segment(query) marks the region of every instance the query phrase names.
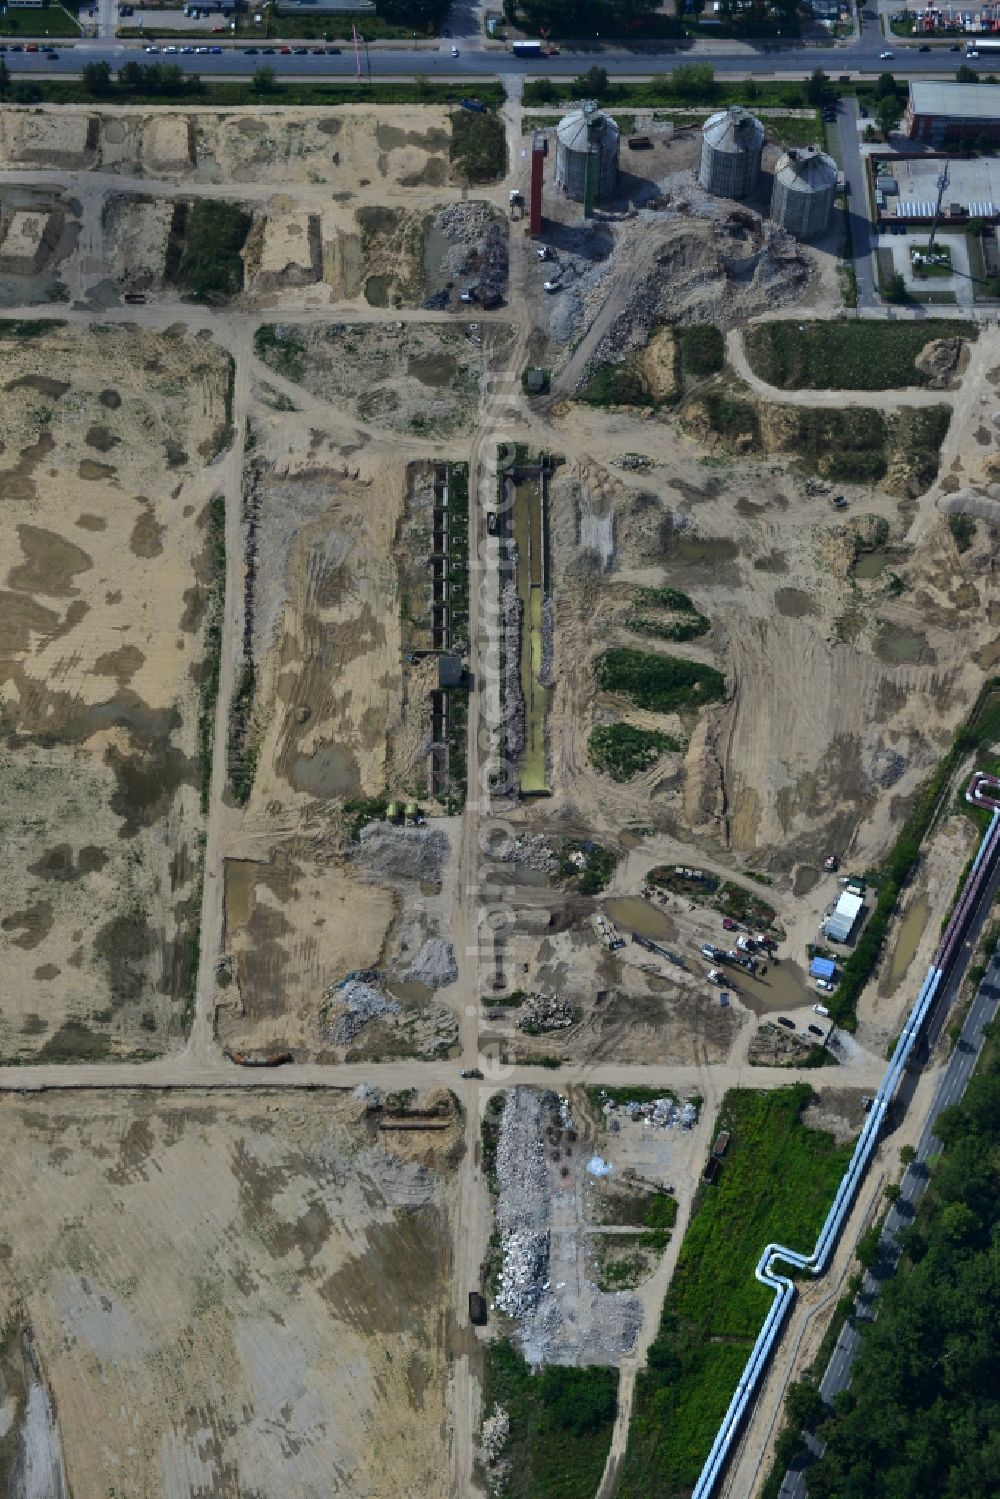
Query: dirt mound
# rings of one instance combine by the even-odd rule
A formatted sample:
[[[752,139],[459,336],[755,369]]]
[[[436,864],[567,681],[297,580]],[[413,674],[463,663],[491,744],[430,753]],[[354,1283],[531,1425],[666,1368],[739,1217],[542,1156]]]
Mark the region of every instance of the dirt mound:
[[[915,364],[918,370],[929,376],[929,386],[934,389],[947,389],[952,387],[959,372],[965,347],[965,341],[959,337],[930,340],[916,357]]]

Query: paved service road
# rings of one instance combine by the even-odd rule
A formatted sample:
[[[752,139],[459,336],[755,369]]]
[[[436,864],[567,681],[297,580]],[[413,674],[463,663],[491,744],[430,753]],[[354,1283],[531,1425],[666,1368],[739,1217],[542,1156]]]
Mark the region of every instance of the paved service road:
[[[858,103],[856,97],[846,97],[841,101],[838,118],[844,176],[849,188],[848,198],[854,266],[857,283],[857,304],[859,308],[870,308],[877,305],[872,232],[869,217],[865,173],[858,135]]]
[[[875,1276],[866,1273],[856,1306],[855,1323],[874,1320],[881,1281],[894,1267],[899,1254],[897,1238],[900,1230],[912,1222],[914,1210],[927,1184],[927,1160],[941,1148],[933,1130],[940,1111],[960,1101],[977,1060],[983,1043],[983,1027],[995,1017],[1000,1006],[1000,956],[993,957],[966,1017],[960,1037],[935,1092],[916,1150],[916,1158],[901,1180],[901,1196],[887,1216],[882,1239],[882,1259]],[[984,921],[1000,890],[1000,863],[974,916],[958,962],[937,1008],[935,1024],[940,1029],[959,988]],[[826,1403],[849,1385],[860,1334],[858,1328],[848,1323],[843,1329],[819,1387]],[[780,1499],[807,1499],[807,1470],[793,1469],[786,1473],[780,1492]],[[822,1444],[807,1435],[807,1445],[816,1458],[822,1453]]]

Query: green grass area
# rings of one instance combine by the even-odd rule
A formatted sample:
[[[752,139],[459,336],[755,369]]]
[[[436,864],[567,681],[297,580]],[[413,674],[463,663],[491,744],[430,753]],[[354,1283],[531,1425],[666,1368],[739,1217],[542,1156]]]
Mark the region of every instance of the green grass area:
[[[698,638],[708,632],[711,626],[710,620],[699,611],[687,595],[678,590],[664,587],[648,587],[637,589],[634,597],[635,611],[627,620],[628,627],[635,632],[677,642]]]
[[[264,96],[268,109],[279,107],[306,107],[356,105],[456,105],[469,94],[469,83],[460,79],[452,83],[422,82],[392,82],[368,84],[364,82],[281,80]],[[113,79],[109,93],[94,94],[78,79],[29,79],[33,102],[56,104],[116,103],[160,107],[189,103],[210,107],[246,105],[260,106],[262,99],[252,86],[249,77],[206,82],[191,74],[188,84],[177,94],[149,93],[123,88]],[[478,82],[473,96],[493,108],[503,103],[502,85]]]
[[[652,868],[645,877],[651,886],[670,890],[698,903],[711,906],[722,915],[758,929],[778,929],[777,911],[757,893],[737,883],[706,873],[700,878],[689,878],[672,866],[663,865]]]
[[[507,172],[507,156],[505,132],[502,118],[495,113],[460,110],[451,114],[452,136],[450,147],[451,162],[469,184],[485,184],[499,181]]]
[[[761,433],[758,412],[753,402],[734,395],[725,384],[698,393],[695,403],[704,410],[709,427],[728,443],[736,445],[744,452],[760,449],[761,443]]]
[[[708,702],[725,700],[725,678],[718,670],[704,664],[672,656],[664,656],[622,648],[613,648],[597,657],[594,664],[599,687],[605,691],[626,696],[641,708],[659,712],[696,708]]]
[[[956,550],[961,554],[971,548],[974,542],[977,529],[975,519],[967,514],[948,514],[948,528],[956,546]]]
[[[681,741],[674,736],[657,731],[641,729],[621,722],[614,724],[597,726],[588,739],[588,759],[598,770],[609,775],[614,781],[622,783],[652,768],[667,751],[678,752],[683,747]]]
[[[31,340],[45,336],[49,331],[65,328],[65,322],[58,319],[49,320],[41,319],[0,319],[0,341]]]
[[[838,389],[879,390],[928,385],[930,377],[915,367],[914,359],[931,339],[961,337],[972,340],[978,336],[978,326],[971,322],[927,319],[915,322],[817,321],[779,320],[756,324],[745,330],[744,343],[750,367],[758,377],[782,389]]]
[[[260,747],[260,734],[253,722],[256,686],[256,672],[252,661],[244,660],[241,664],[230,712],[229,754],[229,776],[232,793],[240,807],[248,804],[252,790]]]
[[[194,300],[214,304],[224,302],[241,290],[243,285],[243,264],[241,252],[251,225],[251,216],[242,212],[238,205],[219,200],[196,199],[189,208],[183,228],[183,249],[173,277],[184,292]]]
[[[224,496],[216,495],[209,502],[207,509],[205,542],[207,582],[204,658],[201,675],[198,726],[198,737],[201,768],[201,805],[203,813],[207,813],[211,780],[216,710],[221,668],[222,625],[225,598],[226,558],[225,530],[226,512]]]
[[[813,1094],[805,1084],[763,1094],[741,1089],[725,1095],[717,1127],[731,1131],[730,1145],[716,1184],[701,1190],[663,1309],[659,1329],[637,1382],[628,1444],[617,1499],[647,1499],[652,1493],[672,1496],[690,1489],[696,1479],[772,1298],[754,1278],[754,1267],[764,1246],[773,1239],[803,1249],[811,1248],[852,1149],[836,1145],[831,1135],[804,1127],[799,1116]]]
[[[656,406],[656,401],[648,382],[640,372],[627,362],[602,365],[578,393],[577,399],[591,405],[602,406]]]
[[[809,1499],[836,1499],[848,1495],[960,1495],[964,1499],[993,1499],[997,1492],[997,1426],[1000,1419],[1000,1283],[996,1248],[1000,1232],[1000,1193],[997,1189],[997,1123],[1000,1118],[1000,1030],[994,1023],[962,1101],[941,1113],[935,1131],[942,1144],[915,1219],[902,1236],[904,1255],[893,1276],[885,1282],[877,1319],[860,1323],[861,1337],[850,1390],[816,1426],[826,1452],[808,1471]]]
[[[242,42],[271,42],[278,40],[339,41],[353,53],[352,25],[356,25],[359,36],[369,40],[410,40],[413,35],[413,27],[396,24],[371,13],[356,14],[344,13],[316,17],[276,15],[269,8],[261,25],[254,24],[254,10],[237,14],[237,38]],[[362,65],[364,69],[364,50],[362,46]]]
[[[728,80],[709,77],[712,69],[699,70],[701,77],[696,79],[681,66],[669,74],[660,74],[643,81],[610,81],[600,95],[601,106],[613,113],[616,106],[655,109],[658,105],[678,109],[717,109],[732,103],[783,110],[809,108],[806,81],[773,82]],[[527,108],[575,102],[580,96],[575,81],[571,79],[545,78],[524,83],[523,103]]]
[[[469,625],[469,528],[468,465],[464,463],[449,464],[449,622],[452,647],[463,655],[468,649]],[[468,690],[461,687],[448,690],[448,789],[446,803],[448,811],[461,811],[467,792]]]
[[[674,1196],[662,1190],[650,1187],[644,1189],[633,1183],[617,1188],[608,1183],[602,1183],[600,1193],[595,1199],[595,1220],[606,1226],[631,1226],[655,1231],[670,1230],[675,1226],[678,1208]]]
[[[725,362],[725,340],[722,331],[714,324],[693,324],[677,328],[677,333],[682,369],[685,375],[692,378],[700,378],[721,372]]]
[[[301,381],[305,369],[305,343],[301,331],[293,325],[285,324],[280,325],[264,324],[257,329],[254,338],[255,353],[271,368],[288,380]]]
[[[617,861],[615,852],[590,840],[566,839],[559,846],[556,853],[557,865],[553,878],[561,883],[574,883],[581,894],[598,895],[609,883]],[[575,856],[582,856],[585,862],[582,867],[575,861]]]
[[[952,276],[951,250],[945,245],[936,246],[934,251],[935,257],[935,263],[929,265],[925,262],[918,264],[913,260],[913,255],[917,253],[927,256],[929,248],[928,244],[914,244],[909,247],[911,258],[911,266],[914,276],[918,278],[946,278]]]
[[[644,1103],[652,1103],[662,1098],[669,1098],[677,1101],[677,1094],[669,1088],[657,1088],[641,1085],[608,1086],[604,1085],[596,1086],[590,1085],[585,1090],[590,1103],[599,1114],[605,1101],[621,1105],[631,1102]]]
[[[810,471],[832,479],[874,483],[885,476],[888,466],[888,427],[885,419],[879,411],[863,407],[836,408],[789,408],[789,420],[793,430],[786,436],[785,447]]]
[[[534,1375],[512,1343],[505,1340],[486,1345],[484,1375],[484,1410],[488,1415],[498,1404],[508,1411],[511,1429],[504,1456],[511,1462],[511,1474],[498,1493],[501,1499],[592,1499],[601,1477],[609,1449],[617,1402],[618,1371],[601,1367],[578,1368],[554,1366]]]
[[[0,36],[24,37],[37,39],[46,38],[74,38],[80,35],[80,29],[76,17],[59,5],[50,4],[38,10],[7,10],[0,18]]]

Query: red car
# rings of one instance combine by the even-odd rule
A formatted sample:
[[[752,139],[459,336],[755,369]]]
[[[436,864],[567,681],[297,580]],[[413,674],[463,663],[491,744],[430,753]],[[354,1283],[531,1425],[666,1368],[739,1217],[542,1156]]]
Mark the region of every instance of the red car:
[[[37,53],[39,50],[39,46],[34,43],[30,43],[25,46],[25,51],[29,53]]]
[[[285,46],[279,49],[279,55],[291,55],[292,48]]]
[[[741,929],[732,918],[724,917],[722,923],[724,929],[728,931],[737,931]]]

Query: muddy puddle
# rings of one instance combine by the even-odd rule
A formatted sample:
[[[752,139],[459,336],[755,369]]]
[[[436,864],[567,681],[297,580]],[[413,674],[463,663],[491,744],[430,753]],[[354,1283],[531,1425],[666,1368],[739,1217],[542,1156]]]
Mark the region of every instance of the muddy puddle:
[[[423,384],[435,389],[447,387],[458,371],[458,363],[452,355],[445,353],[432,353],[425,355],[414,355],[409,357],[407,364],[407,374],[417,379]]]
[[[649,939],[666,941],[674,939],[677,933],[676,925],[668,915],[650,902],[638,897],[620,897],[607,902],[604,908],[607,915],[621,930],[623,935],[633,931]]]
[[[888,993],[893,993],[905,976],[915,954],[928,920],[930,908],[929,899],[925,894],[914,901],[901,922],[895,946],[893,950],[888,981]]]
[[[344,747],[336,744],[321,745],[311,756],[299,755],[292,765],[289,777],[291,784],[295,790],[316,796],[325,797],[354,795],[361,789],[357,763],[352,753]]]
[[[799,865],[796,870],[793,883],[793,895],[798,898],[808,894],[816,887],[821,877],[821,872],[817,868],[807,865]]]
[[[812,595],[802,590],[792,587],[777,589],[775,596],[775,605],[780,615],[787,618],[799,618],[817,613],[816,603]]]
[[[250,925],[254,888],[260,873],[267,867],[256,860],[225,859],[225,927],[227,938]]]
[[[393,980],[387,985],[388,991],[392,996],[402,1001],[429,1001],[432,997],[432,990],[422,983],[414,980]]]
[[[423,266],[426,289],[429,293],[434,294],[446,288],[452,279],[445,269],[445,257],[452,244],[443,233],[433,227],[433,223],[428,223],[424,236],[423,253]]]
[[[731,966],[727,967],[727,987],[738,994],[741,1001],[756,1015],[792,1010],[814,1002],[815,994],[807,983],[805,974],[796,964],[783,959],[780,964],[768,963],[766,974],[753,977],[747,972]]]
[[[924,634],[901,627],[884,624],[875,643],[875,654],[885,663],[900,665],[918,664],[934,661],[934,655]]]
[[[365,301],[371,306],[381,308],[388,306],[390,288],[392,283],[392,278],[388,275],[377,274],[371,276],[366,280],[364,290]]]
[[[862,553],[857,559],[852,570],[853,576],[859,580],[871,580],[876,579],[891,566],[899,566],[907,560],[907,552],[898,549],[882,548]]]
[[[739,548],[736,542],[728,538],[682,537],[673,538],[668,556],[671,561],[692,566],[704,566],[733,560],[739,554]]]

